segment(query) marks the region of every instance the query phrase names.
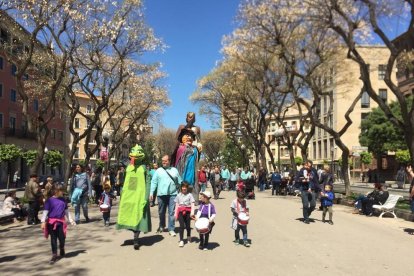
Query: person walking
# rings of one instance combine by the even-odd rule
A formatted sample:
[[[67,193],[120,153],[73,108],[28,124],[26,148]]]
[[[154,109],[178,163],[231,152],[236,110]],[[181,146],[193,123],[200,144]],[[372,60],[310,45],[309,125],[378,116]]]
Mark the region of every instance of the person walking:
[[[86,223],[90,222],[89,221],[88,212],[88,200],[92,193],[92,188],[91,183],[89,177],[86,172],[83,171],[83,165],[77,164],[75,168],[75,173],[71,181],[71,201],[75,209],[75,223],[78,224],[80,223],[80,208],[82,205],[83,214],[85,218]]]
[[[312,161],[308,160],[304,165],[297,175],[295,182],[299,183],[300,187],[303,209],[303,222],[309,225],[309,218],[316,206],[316,193],[319,193],[321,189],[319,187],[317,172],[312,166]]]
[[[221,171],[221,175],[222,181],[224,185],[224,188],[227,189],[229,188],[229,183],[228,183],[230,176],[230,172],[226,166],[224,165]]]
[[[265,190],[267,174],[266,170],[263,168],[261,168],[258,174],[258,176],[259,188],[261,192]]]
[[[272,195],[276,194],[276,195],[280,194],[280,188],[282,180],[282,178],[278,170],[277,170],[271,174],[272,190]]]
[[[156,233],[162,233],[164,228],[166,227],[166,221],[165,217],[167,208],[168,208],[168,231],[171,236],[176,236],[175,229],[175,222],[174,218],[175,210],[175,203],[174,201],[177,195],[182,179],[178,171],[175,167],[170,167],[170,159],[168,155],[162,156],[162,167],[156,170],[153,177],[151,181],[150,197],[150,201],[154,201],[155,191],[157,190],[158,209],[159,217],[159,227]]]
[[[229,187],[230,190],[234,191],[236,188],[237,181],[238,179],[238,175],[236,169],[237,168],[233,168],[233,169],[230,174]]]
[[[213,191],[214,198],[217,199],[219,198],[219,195],[221,191],[221,187],[222,179],[220,171],[218,166],[216,166],[212,172],[210,174],[210,181]]]
[[[25,193],[25,197],[28,201],[29,206],[28,211],[28,215],[27,224],[30,225],[34,225],[40,223],[40,221],[38,217],[38,213],[40,208],[40,201],[42,197],[39,187],[37,174],[31,174],[30,177],[29,181],[26,186]]]
[[[406,168],[407,173],[409,177],[411,180],[411,184],[409,190],[409,195],[411,210],[412,213],[414,213],[414,173],[413,169],[411,165],[408,165]]]
[[[197,177],[200,188],[200,191],[203,192],[206,190],[207,182],[207,174],[205,168],[205,166],[202,166],[200,170],[198,171],[198,175]]]

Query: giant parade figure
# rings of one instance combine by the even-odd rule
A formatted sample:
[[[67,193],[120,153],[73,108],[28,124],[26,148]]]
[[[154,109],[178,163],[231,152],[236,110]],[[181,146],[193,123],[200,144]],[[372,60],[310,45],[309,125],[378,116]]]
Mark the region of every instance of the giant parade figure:
[[[138,240],[140,232],[146,233],[151,231],[150,200],[149,202],[150,186],[150,178],[149,174],[146,170],[146,166],[142,162],[145,156],[142,147],[136,144],[131,150],[129,155],[131,160],[126,170],[126,175],[119,207],[117,225],[117,229],[127,229],[133,231],[134,235],[134,249],[139,250],[139,244]]]
[[[195,113],[188,111],[186,119],[186,125],[180,125],[177,131],[176,138],[178,139],[176,148],[172,155],[171,160],[171,166],[176,167],[180,175],[183,180],[189,183],[191,192],[192,192],[194,198],[198,198],[199,190],[197,176],[198,163],[202,149],[202,146],[200,142],[200,128],[194,125],[195,121]]]

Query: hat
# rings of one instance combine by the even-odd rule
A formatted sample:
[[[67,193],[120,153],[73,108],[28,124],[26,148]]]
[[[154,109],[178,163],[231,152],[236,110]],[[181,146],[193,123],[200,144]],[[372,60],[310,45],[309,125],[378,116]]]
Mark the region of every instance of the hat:
[[[208,191],[203,191],[205,192],[200,192],[200,194],[205,196],[206,197],[210,199],[211,197],[211,193]]]
[[[192,138],[194,141],[196,136],[195,134],[192,130],[187,128],[182,128],[178,136],[178,141],[181,142],[182,138],[185,134],[189,134]]]

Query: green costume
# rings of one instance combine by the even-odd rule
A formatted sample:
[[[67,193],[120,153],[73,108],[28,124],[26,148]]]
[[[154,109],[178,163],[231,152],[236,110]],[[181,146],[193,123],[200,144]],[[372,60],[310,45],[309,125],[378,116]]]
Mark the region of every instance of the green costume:
[[[141,163],[145,155],[142,148],[138,145],[137,145],[132,148],[130,153],[131,163],[126,170],[126,175],[121,198],[119,208],[117,225],[117,229],[126,229],[134,231],[141,231],[145,233],[151,231],[151,221],[149,201],[150,185],[150,177],[146,170],[146,166]]]

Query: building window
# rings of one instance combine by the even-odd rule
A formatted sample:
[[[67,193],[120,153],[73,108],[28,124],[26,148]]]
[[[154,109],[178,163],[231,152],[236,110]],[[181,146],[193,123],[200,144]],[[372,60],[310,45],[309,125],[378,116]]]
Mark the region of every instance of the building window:
[[[3,128],[3,115],[4,114],[0,113],[0,128]]]
[[[52,139],[56,139],[56,129],[52,129],[51,134]]]
[[[23,133],[26,133],[28,129],[28,124],[26,120],[23,120],[21,126]]]
[[[59,141],[63,141],[63,131],[58,131],[58,139]]]
[[[17,100],[17,95],[16,90],[12,89],[11,88],[10,95],[10,99],[12,102],[16,102]]]
[[[0,70],[3,70],[4,68],[4,61],[3,57],[0,56]]]
[[[332,130],[333,128],[333,115],[331,115],[333,114],[329,115],[328,119],[329,121],[329,126]]]
[[[39,103],[37,99],[34,99],[33,103],[34,111],[37,112],[39,111]]]
[[[15,130],[16,126],[16,118],[11,116],[9,120],[9,128],[13,130]]]
[[[0,43],[3,44],[8,43],[9,41],[9,35],[6,30],[2,29],[0,31]]]
[[[328,149],[327,140],[324,140],[324,159],[328,158]]]
[[[324,96],[323,99],[323,112],[326,113],[327,111],[327,96]]]
[[[369,94],[365,91],[364,91],[361,98],[361,108],[369,108],[370,106],[370,99]]]
[[[86,128],[89,128],[91,124],[91,122],[88,118],[86,121]]]
[[[385,79],[386,71],[386,67],[388,66],[381,64],[378,67],[378,76],[379,80],[383,80]]]
[[[317,159],[316,152],[317,152],[316,143],[315,141],[313,144],[313,159]]]
[[[386,104],[387,100],[387,89],[379,89],[379,98],[381,98]]]
[[[17,68],[18,67],[14,64],[12,64],[11,68],[11,72],[12,76],[16,76]]]
[[[320,140],[318,143],[318,159],[321,159],[322,157],[322,145]]]
[[[74,158],[79,159],[79,147],[76,147],[75,154],[74,153]]]
[[[92,106],[91,105],[87,105],[86,109],[86,113],[89,114],[93,113],[92,112]]]
[[[0,84],[0,97],[3,97],[3,84]]]
[[[75,118],[74,124],[74,128],[79,129],[80,127],[80,122],[79,118]]]

